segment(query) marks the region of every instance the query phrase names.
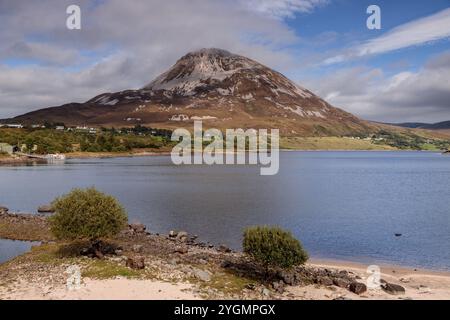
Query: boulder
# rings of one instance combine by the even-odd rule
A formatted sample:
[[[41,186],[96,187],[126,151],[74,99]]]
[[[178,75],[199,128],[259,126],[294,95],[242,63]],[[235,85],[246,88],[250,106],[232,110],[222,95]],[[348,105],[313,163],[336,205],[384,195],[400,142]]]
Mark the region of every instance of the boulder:
[[[217,251],[225,253],[230,253],[232,250],[228,247],[227,246],[222,244],[223,245],[220,245],[217,249]]]
[[[0,215],[5,214],[7,214],[9,210],[7,207],[0,206]]]
[[[350,281],[346,279],[342,278],[334,278],[333,280],[333,284],[338,287],[342,288],[346,288],[347,289],[350,285]]]
[[[272,283],[272,286],[274,290],[275,291],[280,294],[283,294],[285,290],[285,286],[284,282],[280,280],[281,281],[276,281]]]
[[[128,257],[126,262],[126,266],[132,269],[144,269],[145,267],[145,261],[144,257],[140,256],[137,256],[133,257]]]
[[[55,212],[54,208],[50,205],[43,205],[39,207],[38,207],[37,211],[39,212],[37,213],[53,213]]]
[[[367,291],[367,287],[365,284],[358,282],[352,282],[349,286],[349,290],[354,293],[358,295],[359,295]]]
[[[176,238],[178,234],[178,232],[173,230],[172,229],[169,233],[169,237],[172,238]]]
[[[296,272],[289,270],[283,270],[278,273],[278,277],[285,283],[288,285],[295,285],[296,283],[295,278],[296,280],[295,273]]]
[[[133,245],[132,250],[133,252],[138,253],[142,253],[143,249],[143,245],[135,244],[137,245]]]
[[[146,229],[146,226],[143,224],[139,223],[129,224],[130,229],[137,233],[144,233]]]
[[[185,254],[188,253],[188,248],[184,246],[180,246],[175,248],[175,253]]]
[[[399,285],[391,283],[386,282],[381,284],[381,288],[386,292],[393,295],[398,295],[405,294],[405,288]]]
[[[333,285],[333,280],[328,277],[318,277],[317,279],[317,283],[324,286],[329,286]]]
[[[178,240],[182,242],[187,242],[188,238],[188,233],[184,231],[181,231],[177,233],[176,238]]]
[[[202,281],[207,282],[211,280],[211,274],[207,271],[206,271],[199,269],[195,268],[194,270],[193,268],[193,273],[194,277]]]

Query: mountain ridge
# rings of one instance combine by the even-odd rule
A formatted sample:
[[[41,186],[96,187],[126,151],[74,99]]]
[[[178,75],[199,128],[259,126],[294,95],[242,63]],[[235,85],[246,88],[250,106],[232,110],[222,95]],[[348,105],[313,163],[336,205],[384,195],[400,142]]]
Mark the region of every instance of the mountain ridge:
[[[204,120],[204,127],[227,128],[279,128],[282,135],[319,136],[346,135],[371,132],[376,129],[374,125],[331,105],[307,89],[295,83],[280,73],[246,57],[234,54],[222,49],[210,48],[188,53],[182,57],[169,69],[140,89],[101,94],[83,103],[70,103],[60,106],[41,109],[6,120],[30,124],[45,122],[62,122],[67,125],[116,126],[132,126],[137,124],[170,129],[180,127],[191,127],[194,120]]]
[[[390,123],[390,125],[399,126],[399,127],[408,128],[418,129],[437,130],[443,130],[450,129],[450,120],[448,121],[444,121],[433,123],[412,122],[398,123]]]

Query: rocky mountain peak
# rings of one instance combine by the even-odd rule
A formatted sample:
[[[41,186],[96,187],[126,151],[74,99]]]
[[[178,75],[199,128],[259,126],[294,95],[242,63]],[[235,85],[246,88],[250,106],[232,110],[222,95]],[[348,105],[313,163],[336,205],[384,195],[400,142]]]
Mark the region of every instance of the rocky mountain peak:
[[[368,130],[366,124],[352,115],[332,106],[308,90],[298,85],[280,73],[253,60],[221,49],[211,48],[191,52],[183,56],[167,71],[139,90],[126,90],[118,92],[101,94],[84,103],[76,106],[69,104],[56,108],[50,108],[37,111],[17,117],[19,121],[34,123],[41,121],[53,121],[76,124],[90,124],[116,126],[137,124],[168,128],[177,127],[183,124],[189,125],[196,120],[204,120],[206,125],[218,128],[279,128],[284,135],[339,135]]]

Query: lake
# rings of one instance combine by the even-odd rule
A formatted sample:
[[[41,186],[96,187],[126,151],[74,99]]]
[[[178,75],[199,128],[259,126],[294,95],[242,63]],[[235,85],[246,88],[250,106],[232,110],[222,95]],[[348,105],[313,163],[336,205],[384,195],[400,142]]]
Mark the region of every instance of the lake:
[[[355,261],[369,264],[384,263],[450,271],[450,157],[430,152],[281,152],[280,157],[280,172],[274,176],[259,176],[259,166],[210,166],[204,165],[174,166],[168,156],[103,159],[70,159],[63,165],[45,165],[0,167],[0,204],[9,207],[11,211],[34,212],[39,205],[47,204],[55,197],[69,191],[74,187],[94,186],[117,197],[127,209],[131,222],[143,222],[153,232],[165,233],[172,229],[183,230],[199,235],[200,240],[226,244],[236,249],[240,248],[242,230],[247,226],[259,224],[279,225],[292,231],[302,242],[312,257]],[[0,261],[5,250],[2,244],[0,255]]]
[[[37,245],[39,243],[35,242],[31,242],[15,241],[10,240],[0,239],[0,263],[2,263],[7,261],[13,258],[18,255],[26,252],[30,250],[33,245]]]

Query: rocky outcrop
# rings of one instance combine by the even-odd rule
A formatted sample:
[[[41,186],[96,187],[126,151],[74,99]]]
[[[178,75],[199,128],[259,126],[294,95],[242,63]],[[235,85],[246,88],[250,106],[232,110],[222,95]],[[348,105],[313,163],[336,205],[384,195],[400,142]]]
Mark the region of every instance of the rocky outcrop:
[[[352,282],[349,286],[349,290],[354,293],[358,295],[359,295],[367,291],[367,287],[365,284],[358,282],[354,281],[356,282]]]
[[[54,238],[50,232],[50,228],[46,217],[42,215],[20,214],[10,213],[5,206],[0,211],[0,238],[6,239],[28,241],[45,241],[54,240]]]
[[[393,295],[400,295],[405,294],[405,288],[402,286],[397,284],[389,283],[385,281],[382,281],[381,286],[382,289],[386,292]]]
[[[132,257],[128,257],[126,261],[126,266],[132,269],[138,269],[136,270],[144,269],[145,267],[145,258],[142,256],[134,256]]]
[[[146,231],[146,226],[144,224],[140,223],[132,223],[134,224],[130,224],[129,227],[130,231],[134,232],[135,233],[145,233]]]
[[[54,208],[50,205],[43,205],[39,207],[38,207],[37,211],[40,213],[53,213],[55,212]]]

